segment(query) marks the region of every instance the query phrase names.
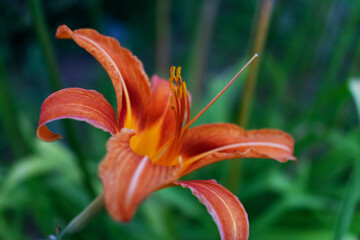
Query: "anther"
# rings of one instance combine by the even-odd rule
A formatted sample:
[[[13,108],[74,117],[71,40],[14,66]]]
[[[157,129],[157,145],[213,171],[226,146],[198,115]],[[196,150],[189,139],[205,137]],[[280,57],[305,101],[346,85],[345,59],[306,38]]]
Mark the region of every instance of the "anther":
[[[171,79],[175,78],[175,66],[172,66],[170,69],[170,78],[173,78]]]
[[[186,82],[182,82],[184,83],[182,84],[184,96],[187,97],[188,95],[186,86]]]
[[[178,80],[182,77],[180,76],[181,74],[181,67],[177,67],[176,72],[176,77]]]

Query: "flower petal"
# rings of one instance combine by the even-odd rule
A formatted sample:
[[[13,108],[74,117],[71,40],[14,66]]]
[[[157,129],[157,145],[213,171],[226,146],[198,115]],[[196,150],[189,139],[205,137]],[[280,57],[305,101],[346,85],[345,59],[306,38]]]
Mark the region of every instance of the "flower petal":
[[[174,111],[171,108],[170,104],[170,100],[171,92],[169,86],[169,82],[155,75],[151,79],[151,101],[147,109],[146,117],[143,119],[144,123],[144,127],[142,131],[137,131],[137,134],[131,140],[131,147],[137,154],[149,156],[151,158],[162,145],[172,137],[174,133],[175,123]]]
[[[170,104],[170,100],[171,92],[169,86],[169,81],[162,79],[155,75],[151,78],[152,101],[151,105],[148,110],[149,110],[147,115],[148,119],[147,128],[158,124],[160,129],[159,130],[160,137],[158,147],[162,146],[169,138],[173,136],[174,132],[175,124],[175,120],[174,113],[171,108]]]
[[[47,142],[55,141],[61,138],[61,136],[50,131],[45,125],[45,124],[58,119],[69,118],[82,121],[85,121],[94,126],[115,135],[117,131],[115,114],[113,108],[103,96],[103,95],[94,90],[89,90],[78,88],[68,88],[66,89],[60,90],[50,95],[43,103],[41,109],[37,133],[38,138]]]
[[[275,159],[281,162],[285,162],[288,160],[295,160],[293,154],[294,140],[291,135],[279,130],[269,129],[251,130],[245,131],[236,125],[232,124],[218,123],[220,124],[211,124],[203,125],[189,129],[183,146],[180,154],[183,158],[184,168],[182,176],[197,169],[215,162],[227,159],[236,158],[270,158]]]
[[[138,206],[149,194],[168,185],[172,182],[177,179],[180,168],[175,166],[171,167],[157,165],[153,164],[147,156],[142,156],[135,154],[129,145],[130,138],[135,134],[135,130],[129,130],[124,128],[107,142],[107,154],[99,167],[99,175],[103,183],[103,188],[105,199],[105,205],[111,216],[118,221],[130,221]]]
[[[119,127],[136,128],[136,126],[131,126],[134,121],[133,116],[136,120],[140,119],[150,99],[150,84],[142,64],[129,50],[122,48],[116,39],[99,34],[97,31],[90,29],[82,29],[71,31],[67,26],[63,25],[58,27],[56,35],[59,38],[67,39],[72,38],[78,45],[86,50],[98,60],[107,72],[111,79],[114,86],[117,98],[117,111],[119,122]],[[138,120],[137,124],[141,124],[143,122]]]
[[[191,190],[194,195],[198,198],[200,202],[204,204],[214,220],[219,230],[220,234],[222,240],[243,240],[248,239],[249,231],[249,224],[247,214],[239,199],[228,190],[219,184],[214,180],[197,180],[193,181],[181,181],[175,182],[175,184]]]

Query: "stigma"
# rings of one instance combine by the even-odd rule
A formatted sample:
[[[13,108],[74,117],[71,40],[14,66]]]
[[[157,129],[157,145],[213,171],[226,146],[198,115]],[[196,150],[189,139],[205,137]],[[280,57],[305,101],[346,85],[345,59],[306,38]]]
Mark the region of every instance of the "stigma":
[[[152,159],[153,162],[161,165],[165,165],[169,166],[174,165],[183,165],[182,158],[179,154],[184,142],[189,126],[193,124],[226,90],[233,84],[238,77],[257,56],[258,58],[258,54],[254,54],[253,56],[233,78],[197,115],[190,120],[190,101],[185,82],[182,80],[181,73],[181,67],[171,66],[170,71],[169,86],[171,93],[170,100],[170,107],[174,114],[175,126],[173,137],[169,140],[154,154],[155,158]]]

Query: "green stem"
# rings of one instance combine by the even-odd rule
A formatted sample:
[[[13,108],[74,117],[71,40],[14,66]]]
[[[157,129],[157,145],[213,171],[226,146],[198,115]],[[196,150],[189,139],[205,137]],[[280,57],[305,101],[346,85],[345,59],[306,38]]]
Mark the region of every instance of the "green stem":
[[[272,12],[273,6],[273,0],[263,0],[260,12],[255,39],[255,41],[251,55],[251,56],[258,52],[260,58],[252,64],[249,68],[249,73],[245,82],[245,87],[243,91],[242,98],[241,106],[238,118],[239,125],[243,126],[245,128],[247,125],[253,97],[258,73],[259,65],[261,61],[263,52],[263,48],[266,40],[270,18]]]
[[[58,91],[61,87],[61,83],[56,63],[55,58],[54,52],[52,48],[48,30],[42,12],[42,8],[39,0],[28,0],[28,4],[30,8],[32,15],[33,21],[37,35],[41,45],[45,60],[45,63],[49,74],[51,87],[53,91]]]
[[[54,53],[49,36],[50,35],[46,25],[44,17],[42,12],[42,8],[39,0],[28,0],[28,4],[30,8],[32,15],[34,26],[44,54],[45,62],[48,72],[52,91],[56,91],[61,88],[61,84],[60,77],[56,62]],[[96,195],[95,191],[90,182],[91,176],[86,166],[86,158],[81,146],[80,142],[76,135],[72,124],[66,120],[64,120],[64,125],[66,134],[68,138],[69,143],[71,147],[74,151],[77,156],[79,168],[80,168],[84,175],[84,180],[85,186],[90,194],[95,197]]]
[[[66,235],[73,234],[79,231],[97,214],[103,209],[104,205],[104,196],[102,192],[98,197],[93,200],[90,204],[66,226],[56,238],[56,240],[60,240]]]
[[[244,89],[242,93],[242,99],[239,113],[238,118],[239,125],[246,129],[247,125],[253,98],[259,66],[262,57],[263,49],[266,39],[271,15],[273,7],[274,0],[263,0],[261,5],[257,27],[257,31],[255,36],[255,40],[252,51],[251,56],[255,54],[255,53],[259,53],[259,59],[253,62],[249,67],[249,72],[247,76]],[[230,165],[229,182],[229,187],[232,192],[236,192],[238,188],[240,180],[240,173],[241,163],[237,160],[233,160]]]
[[[360,159],[357,153],[355,159],[354,167],[351,179],[350,178],[347,191],[343,199],[342,209],[338,219],[334,235],[334,240],[341,240],[344,236],[349,227],[355,211],[357,203],[360,197]],[[359,118],[358,120],[360,121],[360,104],[359,100],[358,91],[356,91],[355,86],[349,85],[356,105]]]
[[[349,182],[349,185],[345,196],[343,200],[342,209],[338,219],[335,231],[334,238],[336,240],[342,240],[349,227],[356,208],[357,201],[359,200],[360,194],[360,159],[356,159],[355,162],[355,166],[352,177],[351,178]]]
[[[0,110],[1,116],[0,121],[2,122],[4,131],[6,135],[9,140],[9,144],[13,152],[16,157],[20,157],[32,151],[33,149],[31,144],[25,138],[19,127],[19,119],[15,100],[11,94],[12,93],[7,76],[3,56],[1,50],[0,55]]]

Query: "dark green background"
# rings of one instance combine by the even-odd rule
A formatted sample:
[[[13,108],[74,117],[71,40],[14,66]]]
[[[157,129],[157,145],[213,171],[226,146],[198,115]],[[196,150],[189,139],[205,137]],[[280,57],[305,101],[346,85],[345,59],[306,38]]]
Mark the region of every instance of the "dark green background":
[[[63,227],[93,199],[95,193],[101,192],[101,183],[97,176],[97,166],[105,154],[105,144],[109,135],[84,123],[64,120],[49,125],[51,129],[64,135],[64,139],[54,143],[43,143],[36,139],[35,133],[41,105],[45,98],[57,89],[67,87],[79,87],[98,90],[114,105],[115,96],[110,80],[98,62],[72,41],[54,39],[57,26],[65,24],[74,29],[89,27],[116,38],[142,60],[148,76],[158,73],[166,79],[171,64],[183,66],[183,76],[194,99],[192,114],[200,110],[232,77],[249,58],[251,53],[262,1],[236,0],[169,0],[167,32],[170,48],[168,66],[156,66],[156,54],[167,54],[157,50],[157,8],[166,1],[74,1],[0,0],[0,222],[0,239],[44,239],[55,232],[55,227]],[[195,172],[184,179],[215,179],[236,194],[247,210],[250,222],[250,239],[263,240],[294,240],[360,239],[360,204],[358,191],[360,182],[359,121],[354,102],[348,89],[348,80],[360,77],[360,0],[279,0],[274,2],[267,39],[263,50],[248,128],[278,128],[294,135],[297,161],[283,164],[273,160],[255,159],[243,159],[238,166],[239,179],[236,185],[232,184],[229,174],[233,161],[223,161]],[[142,204],[133,220],[129,224],[115,223],[105,211],[98,215],[82,231],[66,239],[219,239],[217,228],[207,211],[189,191],[174,187],[154,194]],[[194,125],[206,122],[237,122],[243,87],[246,73]],[[217,5],[215,13],[202,14],[203,9],[212,4]],[[213,24],[208,20],[210,15],[214,18]],[[203,66],[197,60],[199,56],[203,61]]]

